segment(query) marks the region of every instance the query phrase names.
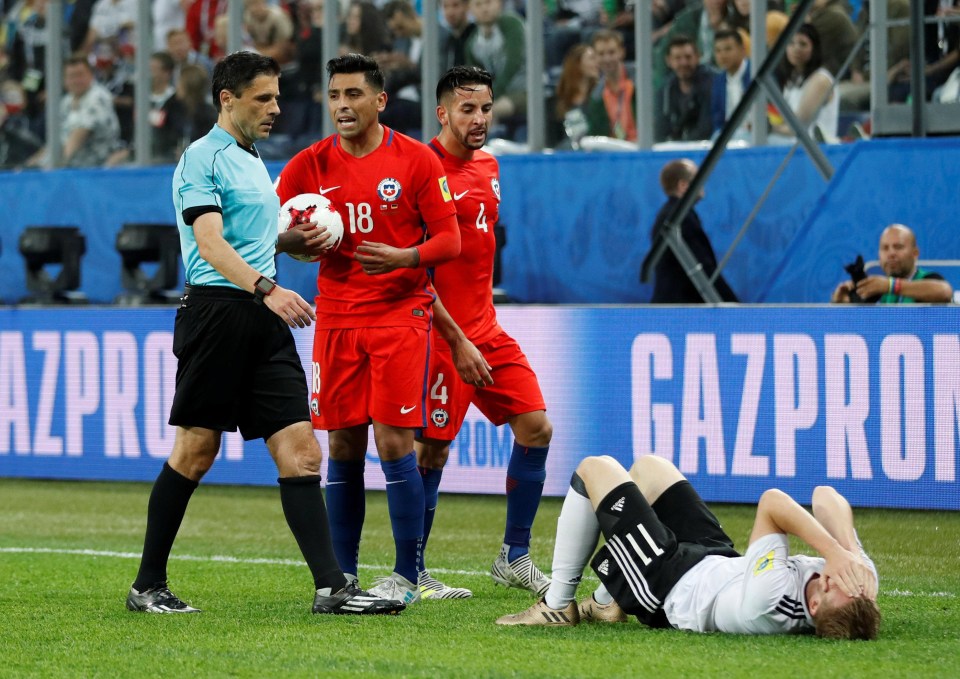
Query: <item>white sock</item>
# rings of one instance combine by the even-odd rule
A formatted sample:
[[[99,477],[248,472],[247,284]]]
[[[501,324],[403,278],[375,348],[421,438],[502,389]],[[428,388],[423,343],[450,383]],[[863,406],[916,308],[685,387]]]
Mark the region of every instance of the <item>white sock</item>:
[[[613,598],[602,582],[594,592],[593,596],[596,602],[601,605],[609,605],[613,600]]]
[[[558,610],[565,609],[574,598],[584,570],[597,545],[600,534],[600,528],[592,505],[589,499],[571,487],[568,491],[560,513],[555,544],[550,586],[546,594],[546,602],[549,607]]]

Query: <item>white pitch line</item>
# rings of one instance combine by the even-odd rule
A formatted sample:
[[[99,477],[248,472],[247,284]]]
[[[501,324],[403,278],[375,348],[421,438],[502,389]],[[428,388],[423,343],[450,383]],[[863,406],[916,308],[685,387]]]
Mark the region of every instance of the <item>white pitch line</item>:
[[[56,554],[133,559],[140,559],[141,553],[105,551],[86,549],[71,549],[16,547],[0,547],[0,553],[45,554]],[[306,566],[303,561],[297,560],[270,558],[244,558],[225,555],[202,556],[194,555],[170,555],[171,560],[178,560],[200,562],[220,562],[240,564],[261,565]],[[947,591],[915,592],[908,590],[893,589],[880,592],[884,595],[894,597],[956,598],[956,593]],[[473,576],[488,576],[488,571],[478,571],[430,567],[430,572],[434,573]],[[389,567],[385,565],[376,565],[360,564],[362,569],[383,571]],[[593,574],[585,574],[589,579]]]
[[[0,553],[45,554],[55,554],[132,559],[140,559],[141,553],[105,551],[86,549],[71,549],[16,547],[0,547]],[[270,558],[245,558],[222,555],[205,556],[172,554],[169,559],[200,562],[221,562],[242,564],[294,566],[307,566],[302,560],[297,560]],[[479,576],[488,575],[487,571],[478,571],[438,568],[430,567],[430,572],[435,573],[473,576]],[[378,570],[382,571],[390,567],[386,565],[366,564],[361,564],[360,569]]]

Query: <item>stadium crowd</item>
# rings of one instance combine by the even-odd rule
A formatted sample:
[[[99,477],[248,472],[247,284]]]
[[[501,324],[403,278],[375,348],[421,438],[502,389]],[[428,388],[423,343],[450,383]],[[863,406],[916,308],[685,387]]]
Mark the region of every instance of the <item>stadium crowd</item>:
[[[544,0],[547,144],[559,148],[576,148],[584,134],[634,141],[637,137],[633,80],[635,53],[632,4],[624,0]],[[733,110],[750,80],[749,0],[654,0],[652,7],[655,102],[655,142],[709,141]],[[64,0],[65,70],[86,59],[94,80],[83,92],[67,90],[59,102],[65,165],[69,167],[129,163],[133,134],[134,55],[138,46],[136,0]],[[802,31],[792,41],[777,77],[789,104],[815,137],[827,141],[869,133],[869,65],[865,48],[851,58],[851,51],[868,24],[869,0],[815,0]],[[174,162],[187,144],[205,134],[215,119],[206,79],[226,48],[228,0],[155,0],[152,4],[153,49],[149,76],[153,161]],[[242,45],[280,62],[283,111],[273,138],[296,140],[274,152],[282,159],[320,135],[322,122],[322,36],[325,0],[244,0]],[[462,64],[480,66],[495,75],[495,136],[522,142],[526,136],[525,0],[441,0],[439,15],[440,69]],[[0,167],[44,166],[45,108],[49,99],[44,80],[47,0],[0,0]],[[418,0],[340,0],[340,51],[373,55],[385,68],[390,106],[384,123],[419,138],[423,23]],[[956,100],[960,73],[960,23],[947,21],[926,25],[926,90],[931,99]],[[910,94],[909,26],[888,29],[889,101],[904,102]],[[785,25],[798,0],[768,1],[765,42],[771,45]],[[792,134],[779,111],[769,110],[771,142],[792,142]],[[924,0],[926,14],[948,17],[960,14],[960,1]],[[909,16],[908,0],[885,0],[891,20]],[[96,147],[75,152],[81,137]],[[108,96],[113,107],[100,106]]]

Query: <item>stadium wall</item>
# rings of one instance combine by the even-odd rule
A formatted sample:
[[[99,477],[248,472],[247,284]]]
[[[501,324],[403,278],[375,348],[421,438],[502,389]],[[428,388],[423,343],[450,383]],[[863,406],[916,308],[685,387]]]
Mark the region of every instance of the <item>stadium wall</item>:
[[[960,138],[893,139],[823,147],[837,171],[833,182],[825,183],[803,151],[793,155],[724,272],[743,301],[786,303],[824,302],[844,274],[842,266],[861,254],[868,260],[876,258],[878,233],[889,222],[905,222],[918,232],[922,257],[960,260],[960,242],[954,231],[960,208]],[[503,252],[503,286],[513,300],[528,303],[632,303],[648,301],[652,288],[638,282],[638,268],[649,247],[649,228],[663,200],[657,174],[667,160],[685,155],[701,160],[701,152],[579,153],[502,157],[502,221],[507,227],[508,243]],[[0,301],[12,303],[26,295],[24,269],[16,238],[27,225],[78,225],[87,236],[87,253],[83,260],[82,289],[92,301],[110,303],[120,292],[120,259],[113,244],[123,222],[174,223],[170,167],[11,173],[0,174],[4,213],[0,225]],[[789,151],[783,147],[730,150],[722,157],[706,187],[706,196],[697,208],[719,256],[728,248]],[[308,297],[313,295],[315,267],[280,258],[280,280]],[[282,170],[281,164],[270,164],[273,176]]]
[[[957,440],[960,414],[960,338],[956,307],[899,307],[759,306],[734,308],[526,306],[507,305],[499,310],[502,325],[521,342],[540,378],[555,430],[547,471],[546,495],[563,495],[577,462],[587,455],[610,454],[627,466],[640,455],[657,454],[674,461],[709,501],[755,502],[763,490],[774,486],[806,499],[817,484],[833,484],[857,506],[960,510]],[[152,481],[173,444],[174,430],[166,424],[173,391],[176,363],[170,349],[175,309],[0,309],[0,477]],[[501,493],[512,441],[508,427],[492,427],[473,409],[452,449],[442,486],[445,492]],[[207,477],[213,484],[273,484],[277,473],[261,440],[244,443],[237,434],[226,434],[218,462]],[[371,441],[366,472],[367,487],[385,488]],[[312,331],[295,331],[301,357],[310,357]]]

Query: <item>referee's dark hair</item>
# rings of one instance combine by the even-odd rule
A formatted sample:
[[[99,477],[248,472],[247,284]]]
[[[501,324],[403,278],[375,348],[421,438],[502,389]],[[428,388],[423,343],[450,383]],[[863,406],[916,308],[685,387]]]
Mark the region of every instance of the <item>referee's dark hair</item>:
[[[326,69],[328,76],[328,82],[336,74],[364,73],[365,82],[377,92],[383,91],[385,84],[385,76],[378,62],[373,58],[365,55],[354,53],[349,53],[329,60],[326,65]]]
[[[268,75],[279,76],[281,71],[278,62],[272,58],[248,51],[238,51],[227,56],[217,63],[214,69],[212,77],[212,93],[214,105],[219,113],[221,109],[220,92],[226,90],[238,97],[242,95],[243,90],[251,84],[255,78],[261,75]]]
[[[479,85],[489,87],[492,93],[493,76],[487,71],[477,66],[454,66],[443,74],[437,84],[436,93],[437,104],[440,105],[442,97],[446,94],[462,88]]]

